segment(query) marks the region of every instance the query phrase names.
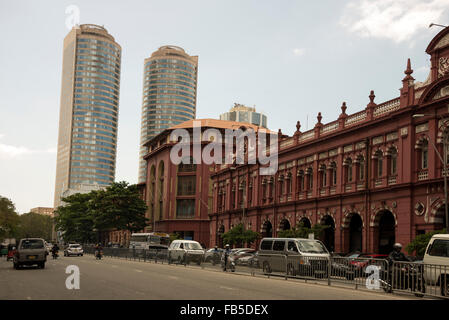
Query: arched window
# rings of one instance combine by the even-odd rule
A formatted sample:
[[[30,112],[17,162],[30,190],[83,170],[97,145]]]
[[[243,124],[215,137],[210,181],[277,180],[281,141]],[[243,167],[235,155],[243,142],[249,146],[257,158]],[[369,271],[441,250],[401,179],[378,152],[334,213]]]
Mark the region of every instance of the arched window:
[[[377,150],[375,154],[376,175],[377,178],[381,178],[383,173],[383,154],[381,150]]]
[[[313,170],[310,166],[307,170],[308,184],[307,186],[308,190],[312,190],[313,188]]]
[[[396,175],[397,173],[397,152],[396,148],[391,148],[389,152],[390,153],[389,158],[390,175]]]
[[[322,187],[326,187],[327,185],[327,171],[326,164],[325,166],[324,164],[320,166],[321,186]]]
[[[357,167],[358,173],[358,179],[360,180],[364,180],[365,176],[365,160],[363,156],[359,156],[357,160],[358,160],[358,169]]]
[[[282,196],[284,193],[284,175],[280,175],[278,179],[279,185],[279,196]]]
[[[335,162],[333,162],[330,164],[332,177],[331,178],[331,185],[334,186],[337,184],[337,167]]]
[[[298,170],[297,174],[298,182],[298,192],[303,191],[304,191],[305,186],[305,182],[304,171],[302,170]]]
[[[427,140],[423,140],[421,146],[421,169],[427,169],[428,167],[428,142]]]
[[[289,196],[292,192],[292,177],[291,172],[289,172],[286,177],[286,189],[287,189],[286,191]]]
[[[349,158],[345,160],[346,180],[347,183],[352,182],[353,178],[352,171],[352,160],[353,159]]]

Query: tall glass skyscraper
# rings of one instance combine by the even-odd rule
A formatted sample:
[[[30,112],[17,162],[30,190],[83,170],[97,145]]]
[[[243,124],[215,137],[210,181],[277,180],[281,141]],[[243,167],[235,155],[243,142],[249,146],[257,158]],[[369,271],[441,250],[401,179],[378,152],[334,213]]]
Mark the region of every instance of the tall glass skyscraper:
[[[121,47],[107,31],[104,27],[90,24],[83,24],[73,28],[64,39],[62,79],[56,177],[54,202],[55,208],[60,205],[60,198],[76,192],[86,192],[109,185],[114,181],[115,175],[120,79],[121,55]]]
[[[164,130],[178,124],[195,118],[196,114],[197,82],[198,60],[198,56],[189,56],[182,48],[175,46],[163,46],[153,53],[149,58],[145,59],[144,64],[143,99],[142,108],[140,149],[139,158],[139,182],[145,182],[146,172],[146,161],[143,160],[146,150],[143,144]]]

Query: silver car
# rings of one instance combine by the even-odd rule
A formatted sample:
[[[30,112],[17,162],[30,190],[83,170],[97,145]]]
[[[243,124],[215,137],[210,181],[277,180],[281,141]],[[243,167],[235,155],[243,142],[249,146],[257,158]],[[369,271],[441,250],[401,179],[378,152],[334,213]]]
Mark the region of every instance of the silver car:
[[[20,241],[15,255],[13,259],[13,264],[15,269],[19,269],[22,265],[36,265],[41,268],[45,268],[46,258],[48,253],[46,249],[44,240],[39,238],[28,238],[20,240]]]
[[[321,241],[317,240],[298,238],[264,238],[261,242],[258,254],[258,261],[265,273],[277,272],[286,273],[295,277],[298,274],[302,276],[321,277],[326,277],[328,271],[329,253],[324,245]]]

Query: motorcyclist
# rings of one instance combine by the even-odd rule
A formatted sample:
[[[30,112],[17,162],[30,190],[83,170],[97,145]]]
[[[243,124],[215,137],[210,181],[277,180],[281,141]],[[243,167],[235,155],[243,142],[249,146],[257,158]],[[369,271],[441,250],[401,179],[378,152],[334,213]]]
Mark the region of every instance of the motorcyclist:
[[[53,257],[56,257],[60,248],[59,247],[56,242],[55,244],[54,242],[53,248],[52,246],[51,250]]]
[[[389,255],[388,259],[390,262],[390,266],[393,262],[397,261],[401,261],[410,262],[410,259],[401,251],[402,249],[402,245],[399,243],[395,243],[393,246],[393,250]]]
[[[96,255],[94,256],[98,257],[101,257],[101,255],[103,248],[101,244],[102,243],[98,243],[95,247],[96,253],[95,251]]]

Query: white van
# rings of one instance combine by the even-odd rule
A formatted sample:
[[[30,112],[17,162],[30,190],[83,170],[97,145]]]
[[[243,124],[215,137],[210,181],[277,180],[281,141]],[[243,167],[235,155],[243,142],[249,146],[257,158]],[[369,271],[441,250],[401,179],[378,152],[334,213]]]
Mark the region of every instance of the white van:
[[[170,245],[168,249],[168,259],[169,263],[176,262],[181,263],[185,263],[194,261],[199,265],[203,260],[204,254],[205,252],[201,245],[197,241],[189,240],[174,240]]]
[[[427,283],[434,284],[440,286],[442,296],[449,296],[449,234],[436,234],[432,236],[427,247],[423,260],[425,267],[424,275]]]
[[[328,263],[331,256],[324,245],[321,241],[317,240],[298,238],[263,238],[260,244],[260,249],[258,253],[259,264],[263,269],[264,273],[268,274],[272,272],[279,272],[286,273],[293,276],[299,275],[317,277],[326,277],[328,272]]]

